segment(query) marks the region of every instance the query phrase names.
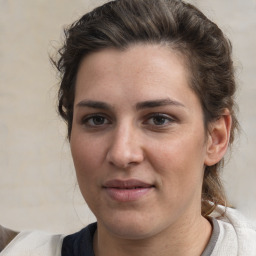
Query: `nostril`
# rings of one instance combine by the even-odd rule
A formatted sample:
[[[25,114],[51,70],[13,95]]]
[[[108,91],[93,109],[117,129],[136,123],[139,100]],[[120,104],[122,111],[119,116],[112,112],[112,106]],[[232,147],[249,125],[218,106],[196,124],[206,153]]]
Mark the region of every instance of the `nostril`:
[[[116,166],[120,168],[128,168],[138,164],[143,160],[143,156],[139,153],[127,152],[118,152],[116,153],[112,151],[109,151],[107,155],[107,160],[111,165]]]
[[[128,131],[126,126],[126,128],[119,132],[115,134],[115,135],[112,139],[110,146],[108,149],[106,158],[109,163],[120,168],[128,168],[134,166],[132,165],[136,165],[142,161],[143,161],[143,151],[139,141],[134,139],[134,131],[131,136],[131,131]]]

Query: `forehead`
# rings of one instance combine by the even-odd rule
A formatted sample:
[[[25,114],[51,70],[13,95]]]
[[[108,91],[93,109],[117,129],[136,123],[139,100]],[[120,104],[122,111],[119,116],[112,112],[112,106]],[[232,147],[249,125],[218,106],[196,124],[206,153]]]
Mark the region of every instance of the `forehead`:
[[[88,64],[87,69],[90,72],[94,71],[96,72],[100,70],[103,75],[103,71],[108,72],[110,68],[120,71],[124,64],[130,67],[130,69],[125,71],[128,72],[129,70],[134,71],[136,68],[138,73],[142,67],[147,69],[147,71],[153,71],[152,68],[158,71],[164,71],[164,67],[168,68],[168,64],[174,64],[181,68],[179,70],[180,71],[184,72],[187,66],[186,63],[185,58],[182,53],[178,51],[171,48],[171,46],[160,44],[146,44],[141,43],[134,45],[130,45],[127,49],[107,48],[91,53],[84,57],[79,68],[78,73],[82,67]],[[174,70],[178,71],[178,69]]]
[[[149,94],[155,91],[163,92],[167,90],[179,90],[183,88],[189,89],[189,77],[185,63],[185,59],[182,54],[171,49],[170,47],[161,45],[144,45],[140,44],[132,46],[125,50],[111,49],[113,48],[106,49],[90,54],[83,59],[79,68],[77,76],[76,89],[76,100],[81,94],[77,91],[89,94],[98,90],[109,92],[113,89],[117,92],[120,89],[129,91],[130,90],[134,90],[138,91],[147,89]]]

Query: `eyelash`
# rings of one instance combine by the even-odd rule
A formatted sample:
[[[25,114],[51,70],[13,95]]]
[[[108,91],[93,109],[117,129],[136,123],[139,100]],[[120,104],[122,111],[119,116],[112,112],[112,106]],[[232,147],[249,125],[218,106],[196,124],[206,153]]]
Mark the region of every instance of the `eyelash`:
[[[143,123],[143,125],[149,125],[150,127],[159,128],[157,129],[163,128],[169,125],[174,122],[175,122],[175,118],[169,116],[169,115],[161,113],[154,113],[146,116],[146,120]],[[92,114],[85,117],[84,117],[81,122],[83,126],[84,125],[89,128],[96,128],[94,129],[105,127],[103,126],[111,124],[111,119],[104,114],[100,113],[95,113],[97,114]],[[101,118],[103,122],[104,123],[96,124],[95,125],[96,118]],[[155,123],[156,119],[157,118],[161,118],[164,123],[157,124]],[[89,122],[94,122],[94,124],[93,124]],[[151,123],[149,122],[152,121]]]
[[[167,126],[171,123],[172,123],[176,120],[175,119],[166,114],[158,113],[153,113],[155,114],[150,114],[144,123],[149,123],[150,118],[154,122],[153,120],[157,118],[162,118],[163,121],[164,119],[164,124],[158,124],[152,123],[154,124],[150,124],[148,125],[160,128]]]
[[[105,124],[110,124],[109,118],[107,118],[104,114],[99,113],[95,114],[89,115],[84,118],[83,118],[81,123],[86,126],[93,128],[101,127],[105,125]],[[103,124],[90,124],[89,122],[94,120],[94,122],[96,118],[100,118],[104,119],[104,122]],[[106,120],[108,122],[106,123],[105,122]]]

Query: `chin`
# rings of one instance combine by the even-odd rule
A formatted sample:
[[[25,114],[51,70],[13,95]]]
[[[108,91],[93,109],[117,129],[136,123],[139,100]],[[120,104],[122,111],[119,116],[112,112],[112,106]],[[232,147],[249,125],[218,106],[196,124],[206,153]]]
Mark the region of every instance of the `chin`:
[[[129,216],[125,216],[125,213],[124,215],[117,217],[117,216],[114,218],[110,220],[105,220],[103,224],[108,231],[109,232],[118,237],[124,239],[136,240],[143,239],[151,237],[161,231],[161,226],[163,226],[159,223],[154,223],[154,217],[148,218],[144,216],[136,216],[136,214],[131,215]]]

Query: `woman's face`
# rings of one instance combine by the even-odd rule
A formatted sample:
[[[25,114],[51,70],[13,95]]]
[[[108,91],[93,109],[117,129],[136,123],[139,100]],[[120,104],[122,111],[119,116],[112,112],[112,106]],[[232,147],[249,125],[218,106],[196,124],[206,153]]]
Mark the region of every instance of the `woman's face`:
[[[203,115],[199,100],[188,84],[188,76],[181,55],[176,53],[166,46],[152,45],[136,45],[124,51],[113,49],[105,49],[85,57],[80,66],[77,77],[74,107],[74,115],[70,143],[78,181],[82,195],[96,217],[100,228],[119,237],[138,239],[152,236],[201,215],[201,191],[206,154],[206,139],[203,121]]]

